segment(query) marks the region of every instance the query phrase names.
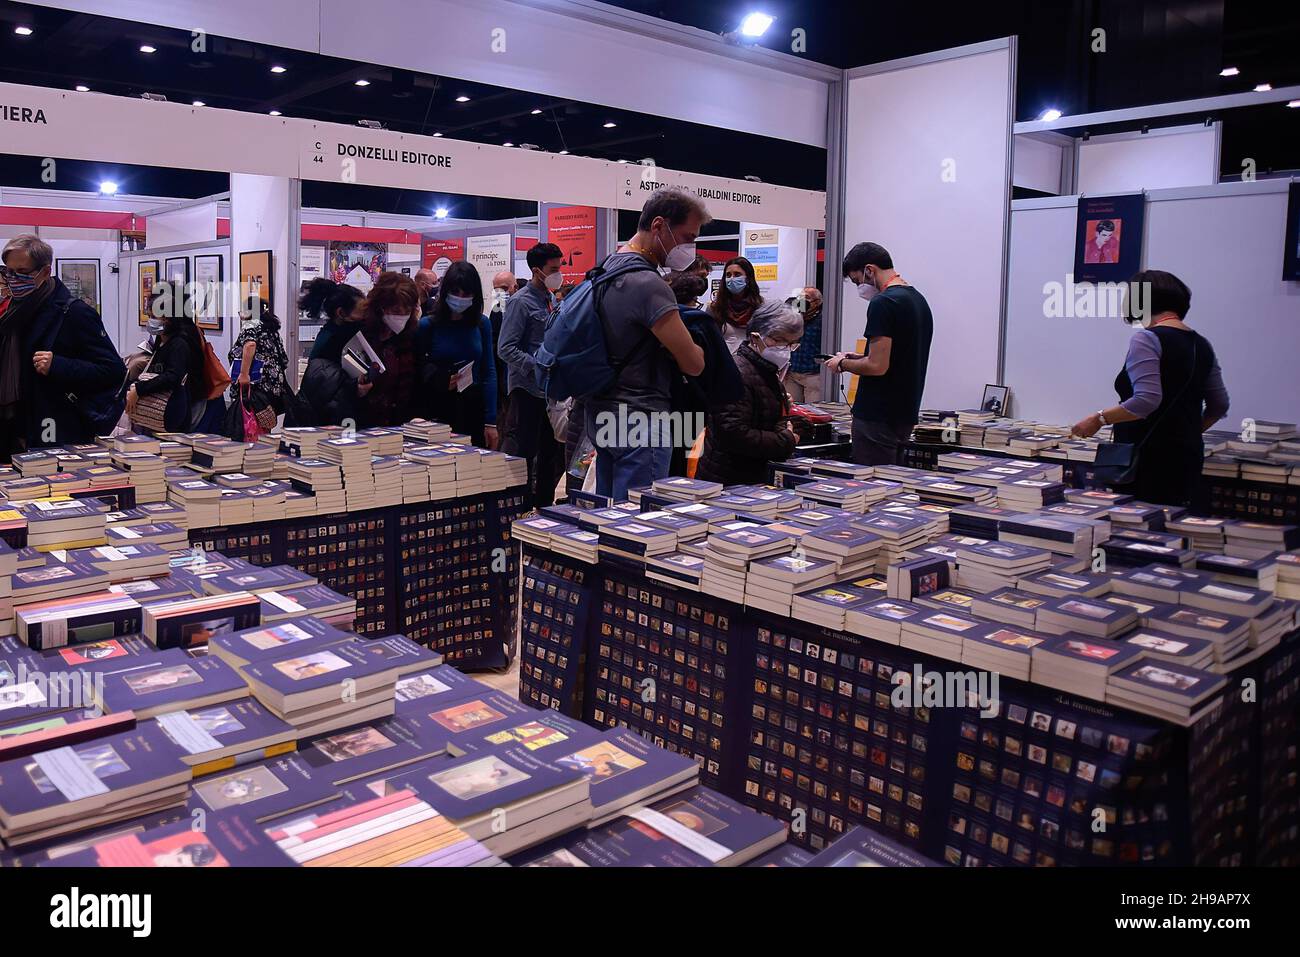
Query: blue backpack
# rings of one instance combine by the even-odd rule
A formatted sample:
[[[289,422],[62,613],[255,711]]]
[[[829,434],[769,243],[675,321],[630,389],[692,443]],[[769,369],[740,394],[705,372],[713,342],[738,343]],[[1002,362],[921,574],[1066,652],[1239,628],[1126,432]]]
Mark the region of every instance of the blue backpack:
[[[629,273],[654,269],[653,265],[638,254],[608,269],[603,265],[590,270],[582,283],[568,294],[548,321],[543,340],[535,356],[537,384],[547,398],[558,401],[597,394],[607,389],[647,342],[653,342],[653,334],[647,331],[646,339],[619,361],[612,361],[609,354],[609,334],[601,308],[604,292],[609,282]]]

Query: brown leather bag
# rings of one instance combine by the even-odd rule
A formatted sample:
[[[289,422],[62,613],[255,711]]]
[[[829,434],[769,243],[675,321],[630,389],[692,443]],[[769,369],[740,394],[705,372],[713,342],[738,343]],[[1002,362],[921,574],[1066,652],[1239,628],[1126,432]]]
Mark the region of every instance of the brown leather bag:
[[[220,397],[230,385],[232,381],[231,376],[207,339],[203,330],[199,328],[199,333],[202,340],[203,358],[202,381],[205,387],[207,398],[211,400]]]

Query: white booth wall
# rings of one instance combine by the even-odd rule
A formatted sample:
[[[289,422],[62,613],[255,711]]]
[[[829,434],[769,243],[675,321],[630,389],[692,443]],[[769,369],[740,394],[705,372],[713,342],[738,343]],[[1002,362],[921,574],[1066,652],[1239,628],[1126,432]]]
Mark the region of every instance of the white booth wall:
[[[1189,285],[1193,294],[1188,322],[1214,344],[1232,402],[1228,427],[1246,417],[1300,421],[1300,390],[1296,384],[1296,360],[1300,353],[1300,284],[1281,280],[1288,181],[1277,180],[1148,192],[1143,266],[1172,272]],[[1044,315],[1045,283],[1065,283],[1073,268],[1077,196],[1017,201],[1012,208],[1005,382],[1011,389],[1013,414],[1067,425],[1114,400],[1113,379],[1122,366],[1131,330],[1118,319],[1048,318]]]

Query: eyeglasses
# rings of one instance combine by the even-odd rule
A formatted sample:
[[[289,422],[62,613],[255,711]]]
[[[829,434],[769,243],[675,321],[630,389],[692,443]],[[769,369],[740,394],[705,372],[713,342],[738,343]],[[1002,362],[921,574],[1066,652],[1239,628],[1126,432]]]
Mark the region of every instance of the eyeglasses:
[[[11,268],[6,265],[0,264],[0,278],[7,280],[21,277],[24,278],[29,278],[40,272],[43,267],[38,268],[28,272],[22,272]]]

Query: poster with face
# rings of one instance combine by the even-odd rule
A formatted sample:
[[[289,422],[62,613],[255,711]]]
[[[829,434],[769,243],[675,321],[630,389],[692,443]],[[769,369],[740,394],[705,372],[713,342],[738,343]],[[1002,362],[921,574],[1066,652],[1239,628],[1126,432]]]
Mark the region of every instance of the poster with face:
[[[1078,203],[1076,245],[1074,272],[1075,282],[1124,282],[1141,268],[1141,251],[1145,202],[1145,195],[1138,193],[1111,197],[1081,197]]]

